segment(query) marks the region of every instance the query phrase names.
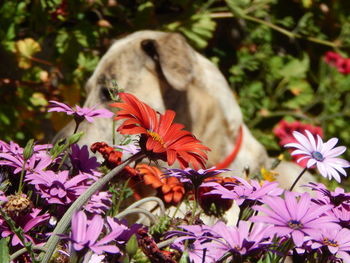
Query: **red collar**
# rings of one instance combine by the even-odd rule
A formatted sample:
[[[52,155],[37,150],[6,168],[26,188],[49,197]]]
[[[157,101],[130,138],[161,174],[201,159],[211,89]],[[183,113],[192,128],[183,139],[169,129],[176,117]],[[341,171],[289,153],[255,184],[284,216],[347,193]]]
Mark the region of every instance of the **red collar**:
[[[228,167],[235,159],[240,149],[242,143],[243,137],[243,129],[242,124],[239,129],[237,140],[233,150],[230,155],[227,156],[222,162],[218,163],[215,167],[217,169],[223,169]]]

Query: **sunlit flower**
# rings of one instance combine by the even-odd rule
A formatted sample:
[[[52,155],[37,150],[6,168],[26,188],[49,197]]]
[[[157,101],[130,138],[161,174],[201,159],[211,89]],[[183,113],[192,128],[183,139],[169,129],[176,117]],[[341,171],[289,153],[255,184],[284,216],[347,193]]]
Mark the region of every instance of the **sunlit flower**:
[[[141,134],[139,141],[139,145],[142,151],[149,158],[153,160],[161,159],[171,165],[177,160],[180,164],[182,168],[188,167],[190,163],[196,169],[204,167],[207,156],[204,151],[208,151],[209,148],[201,144],[190,132],[183,130],[184,126],[173,122],[175,115],[174,111],[168,110],[163,114],[159,114],[149,106],[139,100],[133,95],[126,93],[118,93],[123,103],[115,103],[110,106],[120,108],[114,120],[122,120],[126,119],[119,127],[117,131],[123,134],[127,134],[132,135]]]
[[[144,164],[138,164],[136,168],[142,176],[145,184],[149,185],[153,188],[158,190],[158,192],[163,198],[166,203],[171,203],[175,204],[179,203],[182,199],[183,195],[185,194],[185,190],[183,185],[177,178],[173,177],[164,177],[163,174],[157,167]]]
[[[298,200],[296,193],[290,192],[285,192],[285,199],[278,197],[272,197],[268,196],[263,199],[263,203],[268,206],[255,206],[252,208],[265,214],[265,215],[252,216],[251,221],[256,222],[261,222],[271,224],[273,227],[268,231],[272,234],[276,234],[281,237],[285,236],[292,237],[295,245],[300,246],[303,244],[305,236],[309,236],[318,231],[320,227],[327,228],[338,227],[334,222],[333,224],[334,218],[329,216],[325,216],[324,213],[331,209],[331,206],[325,205],[317,205],[311,202],[311,196],[307,193],[303,193]]]
[[[86,184],[83,184],[90,178],[84,174],[80,174],[69,179],[68,175],[68,171],[63,171],[56,173],[50,170],[38,174],[31,174],[26,176],[25,181],[28,181],[28,183],[34,185],[40,196],[46,200],[50,204],[58,204],[67,205],[71,203],[77,199],[87,188]]]
[[[344,205],[350,205],[350,193],[346,193],[344,189],[339,187],[338,187],[333,191],[328,190],[326,186],[320,183],[317,183],[311,182],[306,186],[311,188],[312,190],[316,192],[316,198],[313,199],[313,201],[319,204],[324,204],[331,205],[334,207],[336,207]]]
[[[228,182],[224,186],[215,182],[207,183],[203,186],[209,186],[215,188],[205,195],[212,195],[210,194],[220,195],[224,199],[228,199],[235,200],[238,205],[247,204],[248,200],[252,204],[256,204],[256,201],[261,201],[263,197],[268,196],[276,196],[280,195],[283,191],[282,189],[278,187],[278,183],[265,181],[261,184],[256,180],[250,180],[250,182],[238,177],[234,177],[236,181],[232,183]]]
[[[318,134],[322,139],[323,135],[323,131],[321,127],[308,124],[300,122],[301,121],[288,122],[285,120],[281,120],[276,126],[273,130],[273,132],[279,139],[279,143],[282,147],[283,146],[289,143],[296,143],[297,141],[295,137],[293,136],[293,132],[296,131],[306,135],[305,130],[306,130],[310,131],[312,135],[316,138]],[[298,163],[301,167],[306,167],[308,161],[304,159]],[[301,155],[292,155],[294,161],[299,160],[300,156]]]
[[[293,134],[297,141],[297,143],[289,143],[284,146],[287,147],[297,148],[290,154],[295,155],[302,155],[297,161],[298,162],[305,159],[307,160],[307,168],[313,167],[315,165],[323,177],[330,179],[333,177],[336,181],[340,182],[341,180],[339,173],[344,174],[342,175],[347,176],[346,171],[342,168],[346,168],[350,166],[349,162],[343,159],[337,157],[346,151],[346,147],[344,146],[333,147],[337,144],[338,140],[337,138],[333,138],[324,143],[319,135],[317,138],[317,142],[312,134],[307,130],[305,131],[307,136],[295,131]]]
[[[328,229],[320,228],[320,230],[316,232],[312,236],[313,241],[312,248],[328,247],[327,248],[331,254],[341,258],[346,262],[350,262],[350,254],[349,256],[350,248],[350,230],[345,228],[336,228]]]
[[[92,214],[104,214],[109,210],[111,205],[112,205],[112,195],[108,192],[101,191],[93,195],[84,207],[84,210],[87,211]]]
[[[114,114],[110,111],[106,109],[94,109],[97,107],[95,106],[91,108],[82,108],[77,105],[76,105],[75,109],[68,105],[67,104],[51,100],[50,103],[49,107],[48,112],[63,112],[67,114],[68,115],[73,115],[76,121],[80,122],[85,119],[89,122],[93,122],[95,117],[96,118],[111,118]]]
[[[105,252],[112,253],[120,253],[120,249],[115,245],[107,244],[115,240],[116,237],[121,234],[124,230],[123,228],[115,229],[109,233],[99,240],[100,235],[103,233],[103,229],[105,224],[104,219],[100,215],[96,215],[90,220],[88,220],[86,215],[82,210],[73,214],[72,220],[71,235],[69,239],[73,243],[73,248],[77,251],[87,248],[91,249],[95,253],[99,255]]]

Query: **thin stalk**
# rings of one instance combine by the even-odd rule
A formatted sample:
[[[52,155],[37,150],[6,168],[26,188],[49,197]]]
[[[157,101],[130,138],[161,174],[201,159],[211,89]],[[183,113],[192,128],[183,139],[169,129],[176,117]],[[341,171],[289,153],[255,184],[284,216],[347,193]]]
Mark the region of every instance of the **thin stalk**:
[[[143,153],[139,153],[132,156],[121,164],[113,169],[107,174],[98,180],[93,184],[72,204],[58,223],[45,246],[47,252],[43,256],[41,263],[48,263],[59,241],[59,234],[63,234],[68,227],[71,221],[74,212],[78,211],[91,197],[96,192],[101,189],[115,176],[124,169],[124,167],[131,163],[131,162],[136,161],[144,157]]]
[[[79,127],[81,122],[76,121],[76,125],[74,130],[73,133],[74,135],[76,133]]]
[[[160,216],[164,216],[165,214],[165,206],[163,202],[160,198],[154,196],[148,197],[142,199],[135,202],[127,208],[130,209],[138,207],[144,203],[148,202],[153,201],[157,202],[160,208],[160,212],[161,212]]]
[[[25,168],[27,160],[26,161],[25,159],[23,164],[21,173],[20,178],[18,192],[18,194],[21,194],[22,193],[23,183],[24,176],[25,172]]]
[[[10,260],[13,261],[19,256],[25,253],[26,251],[27,253],[27,249],[25,248],[21,248],[23,249],[18,250],[10,256]],[[34,250],[38,250],[46,252],[46,250],[41,246],[32,246],[33,251]]]
[[[271,28],[276,31],[281,33],[292,39],[297,39],[295,38],[301,39],[305,39],[311,42],[327,46],[334,48],[338,48],[342,46],[340,44],[325,40],[320,39],[313,37],[307,37],[294,33],[274,24],[258,18],[245,14],[243,14],[241,18],[261,24],[262,24]],[[215,18],[230,18],[235,16],[230,12],[221,12],[219,13],[214,13],[210,14],[210,17]]]
[[[152,221],[151,224],[156,222],[157,220],[157,219],[153,214],[146,210],[141,208],[135,208],[131,209],[127,209],[115,216],[119,219],[124,217],[130,214],[141,213],[145,215]]]
[[[116,205],[115,210],[113,213],[113,216],[115,216],[115,214],[119,213],[119,211],[121,204],[123,200],[123,198],[122,198],[127,187],[130,180],[130,179],[131,178],[127,179],[123,185],[123,186],[120,193],[118,201]]]
[[[293,184],[289,190],[292,191],[295,186],[305,172],[306,172],[307,168],[304,168],[297,178],[296,179]]]

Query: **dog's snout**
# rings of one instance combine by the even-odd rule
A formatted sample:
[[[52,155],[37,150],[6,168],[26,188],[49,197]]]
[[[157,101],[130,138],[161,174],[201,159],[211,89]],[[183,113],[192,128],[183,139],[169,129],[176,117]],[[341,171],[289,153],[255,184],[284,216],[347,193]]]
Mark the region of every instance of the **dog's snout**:
[[[141,47],[145,53],[153,59],[153,60],[158,61],[159,59],[159,54],[158,54],[156,45],[157,45],[155,40],[151,39],[146,39],[141,41]]]

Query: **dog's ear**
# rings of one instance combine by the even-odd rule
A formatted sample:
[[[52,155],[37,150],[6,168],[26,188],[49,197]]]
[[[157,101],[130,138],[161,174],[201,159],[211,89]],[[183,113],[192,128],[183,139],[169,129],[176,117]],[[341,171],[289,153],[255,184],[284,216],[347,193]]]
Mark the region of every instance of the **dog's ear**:
[[[186,42],[185,38],[181,35],[177,33],[168,33],[163,36],[156,39],[146,39],[141,42],[141,46],[145,53],[153,59],[167,82],[174,88],[181,91],[185,90],[187,86],[192,80],[194,76],[193,68],[195,56],[194,52]]]

